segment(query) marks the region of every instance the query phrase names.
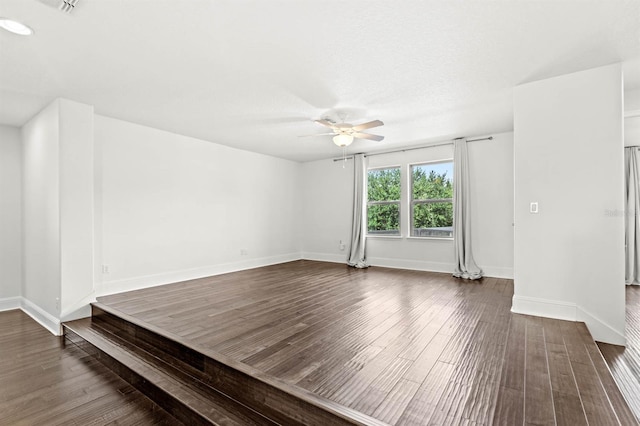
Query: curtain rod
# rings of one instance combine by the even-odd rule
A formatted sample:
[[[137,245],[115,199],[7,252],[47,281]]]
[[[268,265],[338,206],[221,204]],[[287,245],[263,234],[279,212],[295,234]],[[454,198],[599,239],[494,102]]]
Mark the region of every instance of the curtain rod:
[[[394,150],[390,151],[376,152],[369,154],[364,154],[365,157],[387,154],[415,150],[433,147],[448,145],[453,144],[455,140],[463,138],[457,138],[452,141],[440,142],[416,147],[412,147],[401,149]],[[467,140],[467,142],[472,142],[488,140],[493,140],[493,136],[489,136],[489,137],[474,139]],[[353,155],[342,158],[334,158],[333,160],[334,162],[347,160],[348,159],[353,159]]]

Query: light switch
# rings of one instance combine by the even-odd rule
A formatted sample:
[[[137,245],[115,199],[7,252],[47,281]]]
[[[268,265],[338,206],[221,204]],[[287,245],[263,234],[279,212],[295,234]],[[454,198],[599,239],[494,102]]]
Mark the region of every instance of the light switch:
[[[538,202],[531,202],[530,205],[530,213],[533,214],[538,214],[539,212]]]

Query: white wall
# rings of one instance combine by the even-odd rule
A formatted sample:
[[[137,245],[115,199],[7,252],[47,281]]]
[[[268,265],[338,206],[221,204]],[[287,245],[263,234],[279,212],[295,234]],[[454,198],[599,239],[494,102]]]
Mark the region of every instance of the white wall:
[[[97,261],[109,270],[103,276],[98,294],[109,293],[281,262],[300,258],[299,228],[300,224],[299,187],[300,167],[298,163],[236,149],[102,116],[95,115],[96,169],[102,175],[96,181],[96,207]]]
[[[500,277],[513,278],[513,263],[514,215],[513,211],[514,201],[513,132],[494,135],[494,140],[468,143],[468,151],[470,167],[472,220],[472,241],[474,258],[486,275]]]
[[[0,125],[0,310],[18,308],[20,304],[22,271],[22,244],[21,240],[22,212],[21,202],[22,192],[22,149],[20,129],[12,127]]]
[[[471,199],[474,214],[472,238],[475,258],[488,276],[512,277],[513,259],[513,135],[508,133],[494,135],[494,141],[469,142],[469,153],[472,190]],[[322,160],[302,164],[304,191],[303,197],[304,215],[303,257],[310,259],[344,261],[348,255],[351,221],[353,174],[352,161],[348,161],[345,169],[341,161]],[[367,257],[372,265],[449,272],[454,272],[453,240],[382,237],[370,237],[367,241]],[[370,167],[378,167],[399,165],[405,167],[411,163],[449,159],[453,157],[452,145],[367,157]],[[408,212],[403,212],[403,235],[407,235]],[[339,250],[340,239],[346,243],[345,250]]]
[[[59,99],[59,162],[60,182],[59,187],[60,229],[61,295],[60,316],[64,321],[80,316],[88,316],[90,312],[88,304],[94,297],[93,275],[94,271],[93,258],[94,236],[94,200],[93,196],[94,186],[94,172],[93,167],[94,157],[93,148],[94,130],[93,126],[94,112],[92,106],[63,99]]]
[[[22,297],[32,304],[31,308],[37,311],[34,315],[40,315],[42,321],[53,323],[59,315],[59,301],[61,296],[60,237],[59,176],[59,102],[55,101],[30,120],[22,129],[23,151],[23,275]]]
[[[71,319],[89,314],[88,304],[93,297],[93,107],[64,99],[57,99],[28,122],[22,129],[23,149],[23,281],[21,294],[23,309],[56,334],[60,332],[60,319]]]
[[[624,252],[623,215],[611,215],[606,212],[623,210],[622,81],[620,65],[617,64],[518,86],[515,90],[514,108],[515,152],[515,291],[513,305],[514,312],[573,320],[585,321],[596,340],[624,345]],[[539,214],[529,214],[530,202],[539,202]]]
[[[351,232],[353,192],[354,179],[353,174],[353,161],[318,160],[301,164],[302,174],[301,179],[303,191],[302,196],[302,250],[304,259],[311,259],[346,263],[349,252],[349,243]],[[341,240],[344,244],[344,249],[340,249]]]

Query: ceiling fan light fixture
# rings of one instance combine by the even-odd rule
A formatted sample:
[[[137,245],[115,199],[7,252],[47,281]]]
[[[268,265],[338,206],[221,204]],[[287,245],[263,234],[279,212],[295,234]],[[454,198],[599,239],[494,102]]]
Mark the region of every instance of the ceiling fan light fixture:
[[[12,33],[19,35],[29,35],[33,34],[33,30],[26,25],[20,22],[7,18],[0,17],[0,27]]]
[[[340,147],[345,147],[349,145],[353,142],[354,138],[354,136],[346,134],[339,134],[333,137],[333,143]]]

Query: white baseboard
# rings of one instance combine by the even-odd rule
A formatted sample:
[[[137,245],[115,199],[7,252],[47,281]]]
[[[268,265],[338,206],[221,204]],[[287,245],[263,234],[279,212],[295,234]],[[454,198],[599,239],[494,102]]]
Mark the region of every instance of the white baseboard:
[[[402,269],[435,272],[448,273],[452,274],[454,270],[453,264],[436,262],[422,261],[402,259],[369,257],[367,259],[370,265],[398,269]]]
[[[0,299],[0,311],[5,311],[9,310],[20,309],[53,334],[57,336],[62,335],[61,324],[60,320],[55,317],[27,299],[20,297],[12,297],[10,298],[6,298]]]
[[[626,346],[626,338],[623,334],[616,330],[608,324],[590,313],[579,306],[577,308],[577,320],[586,324],[594,340],[615,345]]]
[[[250,259],[245,261],[214,265],[186,270],[176,271],[152,275],[135,277],[121,280],[111,281],[104,281],[100,284],[96,286],[96,297],[157,286],[162,285],[239,271],[293,261],[302,259],[300,252],[267,257]]]
[[[370,265],[398,269],[405,269],[432,272],[453,273],[454,265],[449,263],[412,260],[390,258],[368,257],[367,259]],[[305,252],[302,256],[303,259],[310,260],[323,261],[339,263],[347,263],[348,253],[336,254]],[[489,277],[500,278],[513,279],[513,267],[503,267],[481,266],[483,272],[483,276]]]
[[[19,297],[14,297],[4,298],[0,299],[0,311],[5,311],[9,310],[20,309],[21,305],[22,298],[18,296]]]
[[[62,335],[61,323],[59,319],[44,310],[32,302],[25,298],[21,298],[21,309],[41,325],[55,335],[58,336]]]
[[[320,261],[336,263],[340,263],[347,264],[349,253],[337,254],[314,253],[303,252],[302,259],[307,260]]]
[[[483,276],[496,278],[513,279],[514,277],[513,267],[500,267],[488,266],[480,265],[483,272]]]
[[[576,321],[577,316],[576,312],[577,308],[576,304],[567,302],[561,301],[513,295],[511,311],[514,313],[551,318],[572,321]]]
[[[572,321],[577,322],[584,322],[594,340],[601,342],[617,345],[626,346],[626,340],[624,333],[616,330],[608,324],[590,313],[580,306],[574,303],[514,295],[511,310],[514,313]]]

